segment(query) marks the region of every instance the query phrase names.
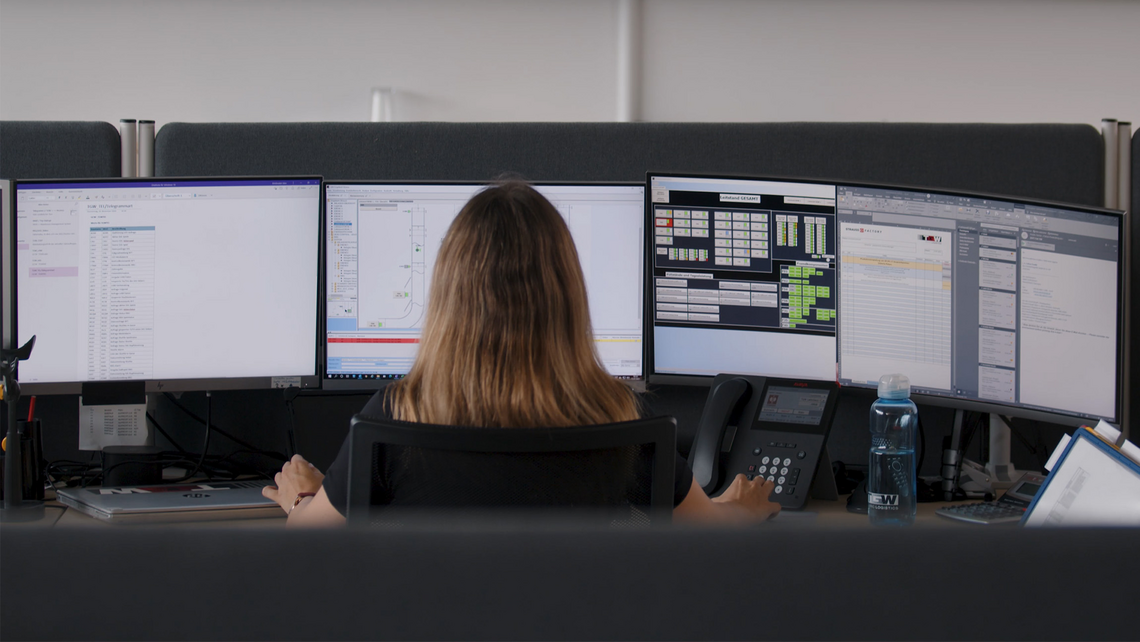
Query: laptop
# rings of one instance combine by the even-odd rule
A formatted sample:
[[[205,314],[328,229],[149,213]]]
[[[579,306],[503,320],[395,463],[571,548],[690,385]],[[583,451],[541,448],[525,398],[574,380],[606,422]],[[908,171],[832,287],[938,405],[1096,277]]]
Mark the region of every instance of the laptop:
[[[63,504],[102,521],[118,523],[145,523],[242,519],[254,519],[285,516],[278,504],[262,495],[262,488],[270,484],[269,480],[232,481],[135,486],[71,488],[58,490],[57,499]]]

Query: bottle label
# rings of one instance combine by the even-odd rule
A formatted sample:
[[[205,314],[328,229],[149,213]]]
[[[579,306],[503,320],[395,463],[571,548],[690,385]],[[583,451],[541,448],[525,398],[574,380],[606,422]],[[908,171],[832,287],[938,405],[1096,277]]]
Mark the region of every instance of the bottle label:
[[[899,502],[899,494],[894,494],[872,493],[868,492],[868,505],[879,510],[898,510]]]

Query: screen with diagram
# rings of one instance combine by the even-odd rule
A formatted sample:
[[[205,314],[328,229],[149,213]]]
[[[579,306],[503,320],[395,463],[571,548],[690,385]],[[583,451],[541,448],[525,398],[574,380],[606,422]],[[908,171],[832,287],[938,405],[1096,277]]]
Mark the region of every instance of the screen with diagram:
[[[834,381],[836,363],[836,247],[834,186],[814,183],[651,175],[649,181],[650,199],[647,216],[651,286],[654,374],[712,376],[724,372]]]
[[[916,392],[1101,418],[1115,417],[1118,381],[1120,218],[1112,214],[1018,202],[915,191],[839,185],[837,195],[839,239],[839,383],[873,387],[882,373],[907,373]]]
[[[278,385],[302,385],[300,377],[312,377],[311,385],[317,385],[317,338],[320,231],[320,179],[304,179],[246,179],[50,182],[17,183],[16,216],[17,334],[20,343],[37,336],[33,357],[20,365],[20,381],[26,384],[128,380],[213,380],[279,376]]]
[[[326,385],[333,387],[367,387],[366,381],[399,378],[409,371],[417,352],[434,265],[442,237],[461,208],[484,185],[472,184],[386,184],[332,183],[326,184]],[[595,341],[601,361],[611,375],[629,379],[642,377],[642,318],[644,185],[602,184],[534,185],[564,216],[573,237],[585,277]]]

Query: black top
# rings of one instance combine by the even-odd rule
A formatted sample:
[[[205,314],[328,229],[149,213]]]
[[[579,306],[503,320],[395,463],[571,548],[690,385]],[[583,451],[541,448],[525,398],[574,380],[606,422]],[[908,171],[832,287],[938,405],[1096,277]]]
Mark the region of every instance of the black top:
[[[334,461],[327,470],[323,486],[331,504],[343,515],[347,514],[348,489],[349,437],[346,437]],[[692,485],[693,473],[686,460],[678,454],[675,459],[675,477],[674,506],[679,505],[687,495]],[[383,404],[384,390],[379,390],[369,401],[360,413],[372,417],[391,419],[391,414]]]

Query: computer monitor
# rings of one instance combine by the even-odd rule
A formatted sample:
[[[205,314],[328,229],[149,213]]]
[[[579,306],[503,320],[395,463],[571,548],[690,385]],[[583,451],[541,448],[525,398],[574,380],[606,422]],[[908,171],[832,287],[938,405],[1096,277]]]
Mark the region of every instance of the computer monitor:
[[[836,282],[835,185],[811,182],[660,174],[649,175],[646,209],[647,251],[647,320],[651,318],[647,370],[650,382],[707,385],[719,372],[834,381],[836,374]]]
[[[0,180],[0,245],[3,249],[3,260],[0,266],[0,310],[0,342],[5,349],[12,347],[12,329],[14,324],[12,313],[12,294],[13,290],[12,275],[14,268],[14,259],[11,242],[14,232],[11,219],[12,199],[11,183],[7,180]]]
[[[882,374],[907,373],[916,399],[935,404],[1062,423],[1120,419],[1122,334],[1122,214],[1097,208],[936,190],[787,179],[752,179],[649,174],[647,209],[651,319],[649,381],[708,383],[716,373],[731,373],[836,380],[842,385],[873,388]]]
[[[38,336],[32,358],[20,365],[21,386],[29,393],[79,393],[84,382],[143,381],[147,390],[177,391],[318,385],[318,327],[321,208],[319,177],[261,178],[226,178],[107,179],[15,182],[16,330],[19,342]]]
[[[836,188],[839,247],[839,384],[872,387],[885,372],[904,372],[910,377],[913,392],[921,399],[958,407],[1074,424],[1101,419],[1119,421],[1122,347],[1122,216],[1118,212],[1077,206],[931,190],[838,184]]]
[[[486,185],[473,183],[408,183],[327,181],[325,186],[326,228],[326,348],[324,386],[330,389],[371,389],[407,374],[416,356],[435,259],[444,233],[465,203]],[[550,200],[567,221],[579,255],[587,287],[593,331],[601,362],[612,376],[628,379],[642,378],[642,292],[644,184],[540,183],[534,187]]]

